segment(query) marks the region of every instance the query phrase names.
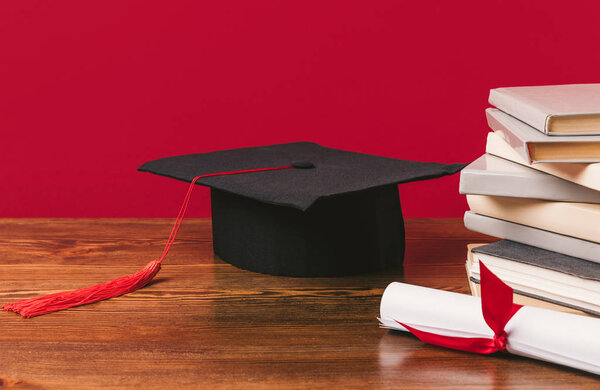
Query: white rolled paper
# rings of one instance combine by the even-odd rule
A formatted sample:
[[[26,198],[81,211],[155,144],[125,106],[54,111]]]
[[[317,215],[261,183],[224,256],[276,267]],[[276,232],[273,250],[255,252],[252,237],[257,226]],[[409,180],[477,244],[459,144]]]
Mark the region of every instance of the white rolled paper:
[[[600,375],[600,319],[538,308],[525,306],[514,315],[505,327],[508,342],[506,348],[508,352],[519,355],[542,360],[575,368]],[[480,298],[441,290],[394,282],[387,287],[382,297],[380,309],[380,322],[384,328],[407,331],[398,321],[420,330],[447,336],[493,338],[493,332],[486,323],[483,317]]]

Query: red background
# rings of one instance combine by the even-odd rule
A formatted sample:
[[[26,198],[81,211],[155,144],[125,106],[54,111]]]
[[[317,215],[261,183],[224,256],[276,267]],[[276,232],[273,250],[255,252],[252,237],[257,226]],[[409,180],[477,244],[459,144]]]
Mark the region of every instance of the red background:
[[[483,152],[487,127],[483,116],[489,88],[500,86],[598,82],[600,63],[598,15],[600,2],[556,1],[334,1],[160,1],[17,1],[0,3],[0,171],[2,182],[0,217],[56,216],[61,217],[174,217],[184,194],[186,184],[135,171],[142,162],[165,156],[302,140],[309,140],[337,148],[421,161],[468,162]],[[460,216],[466,208],[456,177],[400,186],[406,216]],[[201,189],[192,203],[193,216],[209,216],[208,190]]]

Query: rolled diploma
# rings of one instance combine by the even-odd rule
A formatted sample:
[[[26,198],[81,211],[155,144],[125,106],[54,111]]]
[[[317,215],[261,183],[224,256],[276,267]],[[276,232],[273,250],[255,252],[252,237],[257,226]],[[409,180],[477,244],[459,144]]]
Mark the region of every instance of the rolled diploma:
[[[514,354],[542,360],[575,368],[600,375],[600,319],[538,308],[526,306],[518,311],[505,326],[508,342],[506,350]],[[473,296],[401,283],[393,282],[386,289],[382,297],[380,309],[380,322],[384,328],[407,331],[398,321],[420,330],[448,336],[493,338],[493,333],[483,318],[480,299]]]

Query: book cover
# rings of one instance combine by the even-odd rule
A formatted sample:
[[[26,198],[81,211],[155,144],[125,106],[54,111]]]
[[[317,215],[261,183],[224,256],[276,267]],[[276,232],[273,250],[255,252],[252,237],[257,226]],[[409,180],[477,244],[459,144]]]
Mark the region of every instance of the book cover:
[[[550,300],[550,299],[518,291],[513,288],[513,303],[525,306],[532,306],[550,310],[560,311],[574,314],[600,316],[600,314],[592,310],[587,312],[574,307],[564,305],[564,304]],[[469,275],[467,270],[467,275],[469,284],[469,288],[472,296],[479,297],[481,296],[480,289],[480,280],[477,278]]]
[[[520,292],[518,292],[513,289],[513,301],[515,304],[531,306],[552,310],[561,311],[581,315],[591,315],[591,313],[587,313],[583,311],[563,305],[559,303],[551,302],[540,297],[536,297],[525,295]],[[468,244],[468,257],[465,266],[468,287],[471,295],[475,297],[481,297],[480,279],[472,275],[472,265],[474,261],[472,249],[487,244]]]
[[[461,171],[460,176],[459,193],[464,194],[472,194],[528,198],[558,201],[593,203],[600,203],[600,192],[585,187],[514,162],[489,154],[484,154]]]
[[[579,286],[587,280],[595,282],[587,286],[593,291],[600,293],[600,264],[571,256],[566,255],[536,247],[508,240],[501,240],[496,242],[480,246],[473,248],[473,253],[492,256],[535,267],[557,272],[559,279],[566,279],[562,276],[567,275],[575,277],[576,285]]]
[[[600,264],[594,263],[506,240],[502,240],[491,244],[474,247],[470,247],[468,270],[471,280],[475,283],[479,283],[479,261],[483,261],[487,267],[519,294],[565,306],[597,315],[600,313]]]
[[[482,195],[467,195],[467,202],[471,210],[475,213],[505,220],[565,235],[599,243],[600,239],[600,205],[596,204],[561,202],[557,202],[534,199],[503,197]]]
[[[487,137],[486,150],[487,153],[533,168],[595,190],[600,191],[600,163],[592,163],[588,164],[582,163],[537,163],[531,164],[513,149],[504,139],[494,132],[490,132]]]
[[[556,134],[565,135],[600,134],[600,84],[572,84],[570,85],[560,85],[498,88],[490,90],[489,100],[490,104],[528,124],[542,133],[552,135]]]
[[[464,215],[464,224],[467,229],[484,234],[517,242],[564,254],[570,256],[600,263],[600,244],[593,242],[572,237],[500,219],[477,214],[467,211]]]
[[[494,108],[487,108],[486,113],[488,124],[492,130],[506,141],[516,152],[520,154],[527,163],[542,162],[574,162],[591,163],[600,161],[600,136],[548,136],[541,133],[532,127],[514,117]]]

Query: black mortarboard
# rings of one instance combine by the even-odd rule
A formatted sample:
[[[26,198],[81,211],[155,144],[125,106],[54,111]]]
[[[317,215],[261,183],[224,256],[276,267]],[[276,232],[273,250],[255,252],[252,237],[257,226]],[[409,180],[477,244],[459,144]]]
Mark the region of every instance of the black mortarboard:
[[[293,166],[298,169],[289,169],[199,178],[196,183],[211,187],[211,202],[214,252],[222,259],[241,268],[268,274],[296,276],[332,276],[380,270],[401,263],[404,255],[404,229],[397,184],[435,178],[456,173],[463,168],[465,164],[448,164],[408,161],[350,152],[328,148],[309,142],[292,143],[177,156],[146,162],[138,170],[189,182],[198,175],[274,167]]]

